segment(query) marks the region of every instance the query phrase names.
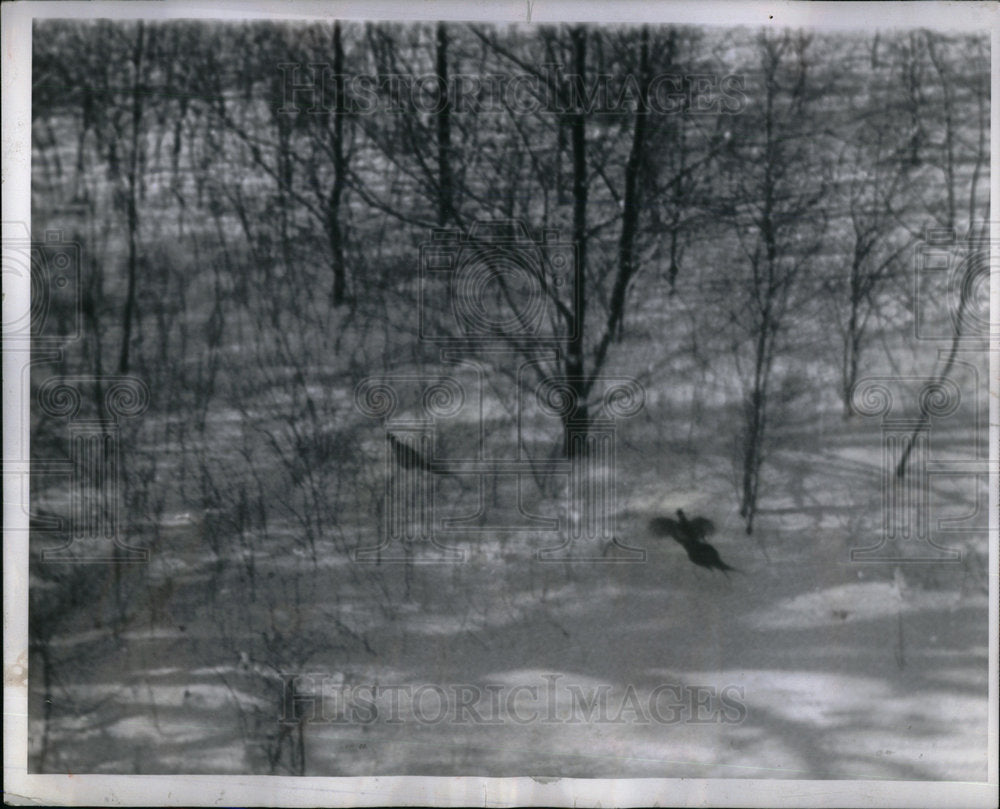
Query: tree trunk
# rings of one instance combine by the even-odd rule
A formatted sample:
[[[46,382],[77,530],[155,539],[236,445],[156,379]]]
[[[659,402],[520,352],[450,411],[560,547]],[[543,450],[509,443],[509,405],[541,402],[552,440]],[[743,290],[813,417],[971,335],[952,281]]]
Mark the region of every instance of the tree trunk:
[[[338,20],[334,25],[333,38],[334,62],[333,67],[336,97],[333,118],[332,145],[334,168],[334,178],[327,209],[327,228],[332,257],[333,283],[330,302],[335,306],[340,306],[345,302],[346,292],[346,271],[344,253],[343,236],[341,228],[341,199],[345,185],[347,168],[344,153],[344,142],[343,126],[346,109],[346,101],[344,97],[343,54],[341,25]]]
[[[771,353],[770,336],[773,326],[769,313],[765,310],[758,332],[755,349],[756,353],[753,386],[746,406],[743,457],[742,494],[740,513],[745,521],[747,535],[752,534],[757,505],[763,445],[766,426],[767,388],[771,366]]]
[[[143,67],[144,43],[144,31],[143,22],[139,20],[132,62],[134,68],[131,117],[131,140],[127,179],[127,217],[128,239],[127,290],[123,316],[122,341],[119,365],[119,373],[124,374],[128,373],[130,358],[130,346],[136,301],[136,287],[138,240],[138,199],[140,131],[143,109],[143,89],[141,79]]]
[[[857,380],[859,361],[860,342],[861,336],[858,321],[859,298],[852,293],[850,314],[847,331],[845,338],[842,377],[843,418],[846,420],[855,414],[851,399],[853,388]]]
[[[578,408],[564,420],[564,443],[567,458],[574,454],[576,446],[570,439],[570,418],[578,425],[589,425],[589,415],[586,405],[586,397],[589,392],[584,379],[584,337],[586,313],[585,282],[586,275],[587,219],[588,190],[587,179],[585,90],[587,31],[581,26],[573,29],[572,35],[575,78],[581,85],[577,94],[577,107],[571,115],[570,125],[573,166],[573,238],[577,251],[579,288],[573,290],[571,333],[565,364],[570,386],[578,396]]]
[[[439,83],[439,88],[443,89],[444,97],[439,100],[440,109],[437,115],[437,150],[439,191],[438,196],[438,225],[442,227],[446,225],[449,219],[454,219],[453,200],[453,182],[450,162],[451,140],[451,110],[448,86],[448,37],[446,23],[438,22],[437,29],[436,67]]]

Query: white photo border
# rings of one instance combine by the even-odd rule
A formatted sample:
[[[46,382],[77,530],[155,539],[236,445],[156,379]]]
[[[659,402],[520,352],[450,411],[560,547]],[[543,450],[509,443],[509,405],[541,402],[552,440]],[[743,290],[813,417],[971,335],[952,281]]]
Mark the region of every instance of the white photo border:
[[[905,807],[996,807],[998,782],[998,480],[998,425],[1000,421],[1000,344],[992,343],[990,353],[989,624],[988,779],[986,783],[945,782],[700,779],[560,779],[390,776],[330,778],[259,776],[36,775],[27,773],[27,519],[25,509],[5,507],[28,500],[27,463],[7,460],[28,457],[28,412],[23,370],[29,359],[27,351],[3,350],[4,540],[3,555],[4,755],[4,801],[13,804],[86,805],[370,806],[387,805],[483,806],[632,806],[636,805],[814,807],[892,806]],[[602,23],[670,22],[704,25],[861,30],[903,27],[990,32],[993,65],[991,99],[995,99],[1000,82],[996,61],[1000,48],[1000,27],[996,4],[939,2],[698,2],[529,0],[519,3],[483,3],[458,0],[313,2],[308,0],[260,2],[14,2],[2,4],[3,223],[30,223],[31,119],[31,36],[33,19],[62,18],[269,20],[354,19],[408,21],[437,19],[505,23],[561,23],[569,20]],[[4,278],[3,323],[29,308],[29,285]],[[991,103],[991,156],[1000,154],[1000,107]],[[1000,324],[1000,282],[991,278],[991,321]],[[1000,198],[1000,165],[991,160],[991,193]],[[995,213],[991,237],[995,252],[1000,240]]]

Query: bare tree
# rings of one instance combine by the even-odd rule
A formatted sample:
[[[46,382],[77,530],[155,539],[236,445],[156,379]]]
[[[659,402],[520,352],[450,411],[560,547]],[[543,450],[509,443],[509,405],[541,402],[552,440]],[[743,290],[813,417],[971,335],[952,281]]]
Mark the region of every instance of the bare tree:
[[[859,95],[863,100],[859,108],[847,111],[850,118],[842,127],[847,139],[842,148],[836,190],[837,208],[843,211],[849,255],[845,263],[838,257],[831,262],[836,269],[824,285],[835,314],[835,324],[841,336],[840,390],[845,419],[853,414],[852,391],[857,380],[863,354],[872,338],[871,320],[882,311],[887,289],[902,276],[906,268],[904,263],[910,243],[909,233],[899,224],[899,212],[906,202],[912,168],[911,161],[898,158],[907,145],[901,142],[895,112],[888,101],[896,94],[896,83],[884,79],[885,70],[873,70]],[[872,43],[872,53],[877,51],[877,37]],[[838,272],[844,263],[847,272]]]
[[[761,472],[766,456],[769,402],[773,372],[786,332],[803,301],[799,281],[810,270],[822,246],[826,220],[821,205],[828,189],[821,141],[811,107],[816,91],[811,73],[810,39],[804,34],[760,34],[756,41],[759,89],[758,103],[738,119],[738,133],[733,135],[729,182],[730,219],[739,251],[732,280],[735,293],[728,296],[729,320],[736,327],[735,358],[743,389],[743,421],[740,439],[740,512],[749,535],[752,531],[759,500]]]

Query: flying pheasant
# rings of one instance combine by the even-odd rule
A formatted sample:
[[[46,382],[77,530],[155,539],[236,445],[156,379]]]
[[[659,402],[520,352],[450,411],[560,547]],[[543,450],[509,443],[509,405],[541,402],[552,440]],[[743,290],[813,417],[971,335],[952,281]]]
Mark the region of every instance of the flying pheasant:
[[[688,519],[683,510],[677,509],[677,520],[667,517],[657,517],[652,519],[649,524],[650,531],[657,536],[668,536],[682,545],[692,563],[710,569],[718,569],[728,576],[728,571],[742,572],[724,562],[715,548],[703,538],[715,532],[714,524],[704,516]]]

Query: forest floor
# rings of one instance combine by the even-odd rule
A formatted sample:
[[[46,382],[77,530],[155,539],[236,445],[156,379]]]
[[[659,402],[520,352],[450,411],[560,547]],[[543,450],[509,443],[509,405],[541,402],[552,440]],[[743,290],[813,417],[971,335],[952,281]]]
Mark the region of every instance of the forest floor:
[[[746,536],[735,512],[729,462],[720,456],[670,457],[628,467],[634,482],[620,499],[616,529],[624,542],[647,550],[644,563],[538,562],[530,541],[484,533],[462,543],[468,552],[464,564],[413,566],[406,595],[400,565],[381,567],[394,595],[390,612],[346,575],[353,561],[320,547],[314,594],[299,602],[313,617],[290,619],[285,631],[312,635],[303,672],[332,677],[335,685],[352,687],[359,703],[381,688],[375,707],[349,721],[311,721],[305,725],[306,775],[374,774],[953,780],[986,780],[988,636],[985,573],[976,561],[914,568],[850,562],[849,549],[873,544],[880,519],[878,424],[855,423],[805,447],[802,436],[788,435],[772,460],[768,496],[753,537]],[[276,709],[240,669],[239,632],[255,632],[227,572],[211,574],[207,562],[175,574],[166,608],[112,642],[99,630],[54,639],[55,646],[106,649],[55,693],[93,711],[71,715],[54,708],[45,769],[78,772],[209,773],[267,772],[248,746],[250,705],[271,717]],[[692,566],[679,546],[644,530],[649,517],[680,507],[713,517],[719,529],[712,540],[726,561],[741,571],[727,576]],[[498,723],[440,708],[438,686],[451,701],[455,686],[479,688],[478,716],[489,718],[486,695],[490,685],[508,712]],[[323,621],[335,593],[341,620],[352,614],[369,647],[328,644]],[[426,691],[416,709],[406,701],[394,716],[385,696],[387,687]],[[282,576],[283,560],[271,558],[256,565],[260,580]],[[935,516],[970,512],[967,503],[940,507]],[[598,711],[586,722],[579,712],[596,694]],[[33,712],[33,750],[41,738],[40,712]]]

